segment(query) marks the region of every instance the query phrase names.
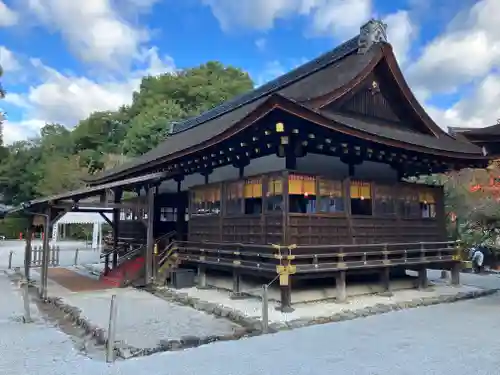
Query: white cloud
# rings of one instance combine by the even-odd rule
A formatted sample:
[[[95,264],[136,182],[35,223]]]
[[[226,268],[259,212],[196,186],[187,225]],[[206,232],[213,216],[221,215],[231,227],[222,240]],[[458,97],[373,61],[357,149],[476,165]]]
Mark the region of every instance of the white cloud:
[[[241,0],[237,1],[231,0],[202,0],[202,3],[210,7],[214,15],[218,20],[223,30],[228,31],[234,28],[244,28],[262,30],[272,29],[277,19],[285,19],[293,15],[309,16],[311,21],[310,27],[315,34],[342,36],[348,36],[354,32],[358,31],[361,24],[367,20],[371,14],[372,5],[370,0]]]
[[[464,87],[468,85],[469,96],[462,95],[458,102],[446,109],[437,108],[427,104],[428,111],[438,124],[445,128],[449,126],[481,127],[494,124],[500,116],[500,76],[497,71],[500,66],[500,30],[497,25],[500,12],[500,2],[496,0],[481,0],[459,14],[452,20],[443,34],[438,36],[425,47],[420,57],[407,71],[409,79],[414,86],[414,90],[429,102],[436,93],[465,93]]]
[[[453,92],[462,85],[472,82],[479,77],[484,77],[494,67],[500,65],[500,28],[498,28],[498,16],[500,12],[500,2],[496,0],[481,0],[466,12],[459,14],[451,23],[449,29],[426,46],[419,60],[409,68],[408,73],[410,78],[414,83],[425,87],[429,90],[441,92]]]
[[[479,82],[473,94],[469,97],[463,98],[449,108],[444,110],[429,106],[428,110],[430,114],[438,123],[444,127],[452,126],[467,127],[482,127],[495,124],[500,117],[500,106],[497,104],[500,103],[500,75],[496,74],[490,74]]]
[[[385,17],[383,21],[388,25],[388,38],[393,48],[393,50],[400,65],[404,66],[408,59],[411,46],[417,35],[416,27],[411,20],[408,11],[399,11]]]
[[[9,143],[36,134],[45,123],[56,122],[70,127],[76,125],[78,121],[85,118],[93,111],[118,109],[121,105],[130,103],[132,99],[132,92],[138,88],[142,77],[149,74],[154,75],[162,73],[173,72],[175,68],[170,57],[161,58],[156,47],[148,50],[143,50],[138,61],[143,68],[129,72],[127,79],[116,79],[110,78],[103,81],[97,81],[81,75],[64,74],[50,67],[46,66],[38,59],[31,59],[31,67],[35,70],[40,80],[39,84],[31,86],[26,93],[12,93],[7,95],[5,99],[7,103],[23,109],[25,116],[20,122],[6,121],[4,129],[5,142]]]
[[[72,51],[84,62],[102,64],[107,67],[114,68],[119,68],[125,63],[129,63],[138,52],[141,44],[149,39],[149,32],[145,29],[136,27],[121,16],[119,8],[115,7],[111,0],[93,0],[79,1],[57,0],[28,0],[28,9],[48,28],[60,32]],[[155,1],[149,0],[128,0],[128,5],[133,5],[142,10],[153,5]]]
[[[18,60],[17,60],[12,51],[3,46],[0,46],[0,64],[5,72],[10,72],[18,70],[20,68],[20,64]]]
[[[0,0],[0,27],[5,27],[12,26],[18,23],[19,19],[19,15],[5,4],[4,1]]]

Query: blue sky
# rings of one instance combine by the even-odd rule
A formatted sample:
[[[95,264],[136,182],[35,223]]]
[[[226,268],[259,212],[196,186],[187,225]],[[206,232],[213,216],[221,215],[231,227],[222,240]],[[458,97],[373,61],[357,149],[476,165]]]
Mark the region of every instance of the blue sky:
[[[8,119],[4,131],[7,142],[25,138],[37,132],[45,122],[61,122],[70,128],[94,110],[114,109],[129,101],[143,74],[157,74],[216,60],[242,68],[250,72],[256,84],[260,84],[330,49],[358,32],[360,25],[371,17],[381,18],[388,23],[388,34],[399,61],[413,90],[434,119],[442,126],[483,126],[493,124],[500,115],[500,78],[497,71],[500,60],[500,34],[494,14],[500,14],[500,0],[459,0],[455,1],[405,0],[86,0],[0,0],[0,59],[5,71],[3,82],[9,94],[0,107],[7,111]]]

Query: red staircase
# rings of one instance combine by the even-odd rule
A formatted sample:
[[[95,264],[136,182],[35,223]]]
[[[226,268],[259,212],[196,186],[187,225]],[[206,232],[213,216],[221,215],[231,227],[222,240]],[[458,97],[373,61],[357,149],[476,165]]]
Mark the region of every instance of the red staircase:
[[[145,261],[144,257],[140,256],[125,261],[116,268],[111,270],[107,275],[102,274],[99,279],[104,283],[109,286],[115,287],[119,287],[124,286],[125,283],[137,279],[144,267]]]

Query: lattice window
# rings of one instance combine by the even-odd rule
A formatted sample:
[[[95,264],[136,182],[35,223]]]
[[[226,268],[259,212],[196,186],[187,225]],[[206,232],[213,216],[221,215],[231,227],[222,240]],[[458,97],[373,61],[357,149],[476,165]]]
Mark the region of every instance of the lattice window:
[[[283,208],[283,180],[281,176],[270,176],[268,179],[268,185],[267,183],[268,188],[267,192],[266,203],[267,210],[272,212],[277,211],[281,211]]]
[[[385,186],[375,185],[375,195],[374,199],[375,209],[375,213],[378,215],[396,215],[396,201],[394,196],[397,189],[393,187],[389,186]]]
[[[317,211],[316,202],[316,177],[312,176],[296,175],[293,174],[289,176],[289,208],[290,212],[301,213],[313,213]]]
[[[242,214],[243,210],[243,206],[242,205],[244,197],[243,196],[243,181],[238,181],[234,182],[226,184],[226,213],[232,215]]]
[[[345,209],[344,204],[344,200],[343,187],[342,182],[323,179],[321,177],[319,180],[319,212],[329,213],[338,212],[343,212]]]
[[[191,192],[191,215],[216,215],[220,214],[221,200],[221,189],[220,185],[211,185],[207,186],[194,188]]]

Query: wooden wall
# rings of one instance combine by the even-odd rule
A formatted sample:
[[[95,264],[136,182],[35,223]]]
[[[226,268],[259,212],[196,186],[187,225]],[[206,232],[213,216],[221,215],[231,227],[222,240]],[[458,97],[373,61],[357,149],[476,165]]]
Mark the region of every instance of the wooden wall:
[[[389,182],[370,183],[372,193],[371,197],[373,210],[372,215],[353,215],[350,211],[350,179],[343,181],[345,211],[332,213],[290,213],[287,201],[288,185],[284,183],[283,212],[265,212],[261,214],[235,215],[224,214],[224,197],[222,197],[222,209],[219,215],[190,215],[188,238],[193,241],[231,242],[269,244],[291,244],[310,245],[391,243],[442,241],[446,239],[443,187],[428,187],[421,185]],[[436,212],[435,217],[429,218],[402,215],[400,211],[400,201],[408,188],[412,190],[415,199],[420,199],[417,195],[427,191],[431,195]],[[382,195],[391,195],[394,202],[394,213],[380,214],[377,205]],[[264,185],[262,196],[266,196],[267,191]],[[264,200],[263,207],[267,206]]]

